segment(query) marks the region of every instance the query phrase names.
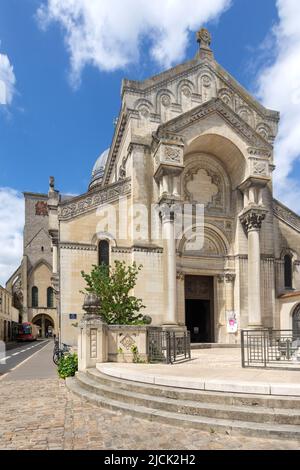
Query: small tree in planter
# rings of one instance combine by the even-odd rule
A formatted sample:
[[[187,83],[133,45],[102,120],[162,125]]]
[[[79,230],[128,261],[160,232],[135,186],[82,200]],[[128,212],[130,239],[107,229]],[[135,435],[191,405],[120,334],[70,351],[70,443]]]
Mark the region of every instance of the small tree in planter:
[[[87,284],[86,292],[96,294],[99,300],[99,314],[104,322],[110,325],[141,325],[149,323],[148,318],[143,316],[140,312],[145,307],[142,303],[142,300],[130,294],[136,283],[138,274],[142,267],[133,263],[132,267],[125,264],[127,263],[116,260],[113,267],[107,266],[103,264],[99,266],[94,265],[90,274],[86,274],[83,270],[81,273]]]

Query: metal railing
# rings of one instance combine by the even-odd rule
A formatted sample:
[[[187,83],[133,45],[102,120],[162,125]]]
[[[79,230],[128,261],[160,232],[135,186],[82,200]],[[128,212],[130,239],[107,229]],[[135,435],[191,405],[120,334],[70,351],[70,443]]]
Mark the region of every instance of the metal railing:
[[[170,364],[181,361],[191,359],[190,336],[190,332],[181,332],[157,330],[149,330],[148,337],[148,348],[149,362],[160,362]]]
[[[241,341],[242,367],[287,368],[300,369],[300,333],[290,330],[256,329],[258,330],[241,330]]]

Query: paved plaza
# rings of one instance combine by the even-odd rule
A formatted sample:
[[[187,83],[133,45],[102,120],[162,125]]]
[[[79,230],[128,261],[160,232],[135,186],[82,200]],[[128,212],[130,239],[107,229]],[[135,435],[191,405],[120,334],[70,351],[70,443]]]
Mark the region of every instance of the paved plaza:
[[[171,366],[164,364],[134,364],[130,363],[124,364],[112,363],[102,364],[98,368],[102,372],[115,377],[160,385],[188,388],[193,389],[239,393],[256,393],[262,395],[279,395],[300,396],[300,363],[293,363],[292,367],[296,370],[285,369],[286,365],[281,362],[282,369],[266,369],[262,367],[252,368],[241,368],[241,353],[240,348],[214,348],[210,349],[192,350],[192,361],[175,363]]]
[[[214,432],[202,432],[197,430],[174,427],[136,418],[116,412],[111,412],[87,403],[82,399],[74,396],[67,390],[64,381],[58,379],[55,368],[51,362],[52,343],[50,343],[30,359],[0,380],[0,393],[1,397],[0,408],[0,449],[110,449],[114,450],[121,449],[133,450],[138,449],[160,450],[173,449],[193,450],[210,449],[300,449],[300,442],[283,440],[260,439]]]

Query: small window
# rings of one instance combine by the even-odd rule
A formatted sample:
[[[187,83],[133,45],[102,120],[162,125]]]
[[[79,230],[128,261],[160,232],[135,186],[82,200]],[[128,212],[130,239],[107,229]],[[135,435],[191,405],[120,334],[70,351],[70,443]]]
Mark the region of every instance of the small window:
[[[98,249],[99,265],[102,265],[109,266],[109,244],[107,240],[102,240],[99,242]]]
[[[32,307],[36,308],[37,306],[38,308],[38,288],[35,286],[33,286],[32,289]]]
[[[54,294],[53,289],[52,287],[48,287],[47,290],[47,307],[49,308],[53,308],[54,306]]]
[[[292,289],[292,257],[288,254],[284,256],[284,283],[285,289]]]

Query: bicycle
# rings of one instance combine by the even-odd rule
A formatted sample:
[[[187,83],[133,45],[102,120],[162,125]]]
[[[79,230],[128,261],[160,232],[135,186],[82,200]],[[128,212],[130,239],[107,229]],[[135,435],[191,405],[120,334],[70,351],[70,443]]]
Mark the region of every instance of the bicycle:
[[[70,349],[70,346],[64,343],[62,343],[62,348],[60,348],[59,343],[59,341],[55,341],[54,345],[53,356],[53,361],[55,365],[59,365],[58,364],[61,358],[62,358],[66,355],[65,354],[69,353]]]

